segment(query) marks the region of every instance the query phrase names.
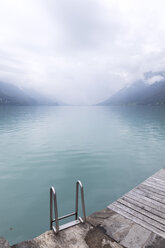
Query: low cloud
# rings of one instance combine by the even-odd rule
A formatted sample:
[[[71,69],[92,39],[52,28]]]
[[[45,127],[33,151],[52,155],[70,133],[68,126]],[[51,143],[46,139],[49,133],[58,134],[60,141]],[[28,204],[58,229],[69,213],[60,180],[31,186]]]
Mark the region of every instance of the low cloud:
[[[122,87],[136,79],[142,77],[143,73],[147,71],[159,71],[165,69],[165,18],[164,14],[165,2],[161,0],[148,0],[144,1],[140,0],[86,0],[82,1],[78,0],[43,0],[39,1],[35,0],[4,0],[0,0],[0,80],[13,83],[25,87],[29,87],[37,89],[51,95],[64,102],[75,104],[91,104],[96,103],[105,99]]]
[[[165,79],[163,78],[165,77],[158,75],[156,76],[154,76],[146,81],[147,84],[151,84],[149,85],[156,83],[154,82],[159,82]]]

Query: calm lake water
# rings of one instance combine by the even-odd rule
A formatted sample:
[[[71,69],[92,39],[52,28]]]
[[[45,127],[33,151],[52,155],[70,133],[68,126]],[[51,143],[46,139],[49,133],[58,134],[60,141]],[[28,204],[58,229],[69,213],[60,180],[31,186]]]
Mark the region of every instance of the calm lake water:
[[[49,229],[49,189],[52,185],[56,187],[59,209],[59,215],[67,214],[73,210],[75,205],[75,183],[78,178],[83,182],[85,193],[86,211],[88,215],[93,212],[104,208],[113,201],[131,189],[165,165],[165,107],[101,107],[0,107],[0,236],[4,236],[12,244],[23,240],[30,239],[44,232]]]

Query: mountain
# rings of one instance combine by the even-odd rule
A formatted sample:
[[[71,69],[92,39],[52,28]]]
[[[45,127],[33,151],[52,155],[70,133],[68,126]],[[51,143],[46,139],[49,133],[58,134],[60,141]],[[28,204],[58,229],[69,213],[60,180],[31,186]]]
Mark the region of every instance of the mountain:
[[[29,90],[22,89],[12,84],[4,82],[0,82],[0,106],[3,105],[44,105],[58,105],[58,103],[52,100],[51,100],[44,96],[32,90],[29,91]]]
[[[128,87],[123,88],[111,97],[105,101],[99,104],[100,105],[165,105],[165,73],[164,71],[162,72],[154,72],[156,73],[149,72],[144,74],[145,79],[144,80],[140,80],[133,83]]]
[[[137,81],[134,83],[130,85],[132,86],[126,87],[125,87],[120,90],[114,95],[105,101],[99,104],[100,105],[114,105],[129,104],[130,102],[134,102],[138,100],[138,98],[142,95],[143,91],[147,88],[147,86],[144,82],[140,80],[141,81]]]

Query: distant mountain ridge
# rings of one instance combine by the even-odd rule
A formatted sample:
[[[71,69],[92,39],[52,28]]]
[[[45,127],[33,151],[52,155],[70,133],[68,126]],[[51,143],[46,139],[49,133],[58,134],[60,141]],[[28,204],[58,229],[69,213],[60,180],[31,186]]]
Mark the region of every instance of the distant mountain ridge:
[[[56,101],[52,100],[45,96],[33,90],[28,90],[22,89],[12,84],[0,81],[0,106],[3,105],[24,105],[22,106],[31,105],[58,105],[58,103]]]
[[[135,82],[128,87],[126,87],[120,90],[115,94],[111,97],[109,98],[105,101],[99,104],[100,105],[165,105],[165,71],[160,71],[162,72],[149,72],[144,74],[144,80],[140,80]],[[152,82],[152,80],[160,80],[158,81]]]

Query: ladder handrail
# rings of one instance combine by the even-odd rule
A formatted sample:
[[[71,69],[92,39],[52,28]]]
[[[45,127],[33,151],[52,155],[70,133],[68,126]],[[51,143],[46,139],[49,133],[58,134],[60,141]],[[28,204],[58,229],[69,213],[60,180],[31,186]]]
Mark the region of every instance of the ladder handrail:
[[[64,228],[61,227],[61,229],[59,225],[59,220],[70,217],[75,215],[75,225],[79,223],[85,223],[86,221],[85,203],[84,199],[84,195],[83,186],[80,180],[79,179],[76,183],[76,199],[75,212],[65,215],[61,217],[58,217],[57,199],[57,195],[55,190],[54,187],[51,187],[50,190],[50,229],[57,233]],[[83,218],[82,217],[78,217],[78,201],[79,189],[80,187],[81,197],[81,202],[82,206]],[[55,219],[53,219],[53,204],[54,206],[54,211]],[[55,225],[56,227],[53,226],[53,222],[55,222]],[[72,226],[68,224],[67,227]]]
[[[78,219],[78,200],[79,187],[81,191],[81,201],[83,214],[83,218],[80,217],[79,218],[81,218],[81,222],[85,223],[86,219],[85,205],[84,196],[83,186],[80,180],[79,179],[76,183],[76,207],[75,211],[76,215],[75,214],[75,219]]]
[[[59,220],[58,215],[57,200],[56,192],[53,186],[52,188],[51,186],[50,191],[50,229],[53,229],[53,222],[57,223],[56,224],[56,230],[58,233],[59,229]],[[54,208],[55,214],[54,212],[55,216],[55,219],[53,219],[53,199],[54,201]]]

